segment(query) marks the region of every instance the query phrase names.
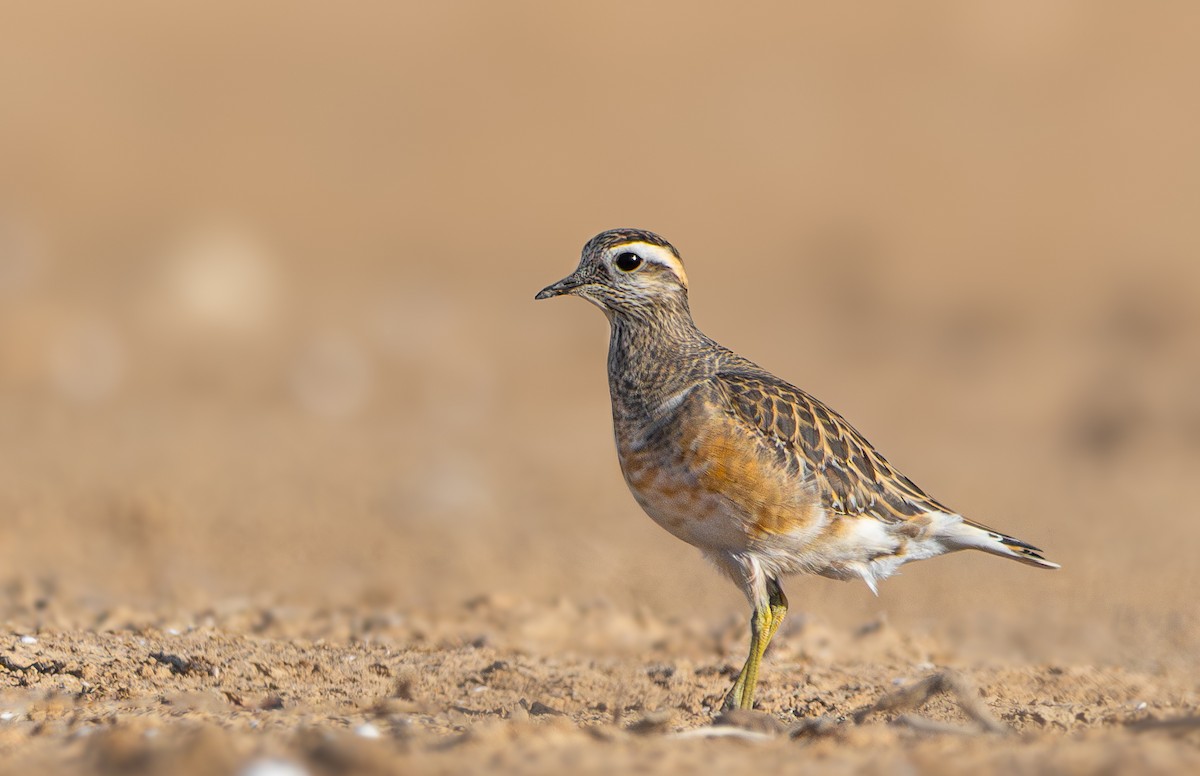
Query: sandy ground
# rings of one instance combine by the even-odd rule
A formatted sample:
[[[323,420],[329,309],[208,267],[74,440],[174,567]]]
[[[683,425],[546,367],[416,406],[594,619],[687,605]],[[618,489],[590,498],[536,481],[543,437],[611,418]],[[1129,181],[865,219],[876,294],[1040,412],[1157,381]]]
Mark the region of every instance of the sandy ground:
[[[199,773],[282,773],[286,764],[313,773],[459,772],[484,768],[515,773],[606,772],[635,769],[784,768],[803,762],[835,772],[941,772],[1188,771],[1198,766],[1195,688],[1153,674],[1109,666],[988,662],[952,653],[937,639],[913,637],[876,621],[853,631],[810,625],[793,626],[773,655],[759,711],[713,722],[713,711],[734,672],[740,632],[627,612],[610,604],[530,603],[493,595],[434,613],[379,614],[366,607],[314,610],[230,604],[186,619],[112,611],[87,624],[40,627],[34,643],[17,642],[3,654],[9,687],[1,695],[6,772]],[[871,712],[880,699],[927,676],[950,673],[964,689],[935,695],[926,702]],[[24,615],[32,620],[56,619],[52,603]],[[1166,721],[1187,717],[1193,722],[1176,727]]]
[[[394,5],[339,13],[274,4],[6,8],[0,36],[0,677],[0,772],[205,774],[759,771],[818,766],[829,772],[1188,772],[1200,770],[1200,511],[1193,493],[1200,464],[1200,114],[1195,10],[1186,5],[1127,9],[1027,3],[883,10],[793,5],[760,15],[685,6]],[[949,506],[1040,546],[1064,568],[1048,573],[974,553],[909,566],[879,591],[820,579],[787,580],[793,610],[765,663],[755,714],[714,721],[713,708],[746,652],[747,605],[695,552],[652,525],[625,491],[612,449],[601,315],[578,300],[533,303],[535,291],[568,273],[592,233],[622,224],[656,229],[683,250],[701,328],[841,410],[898,467]]]

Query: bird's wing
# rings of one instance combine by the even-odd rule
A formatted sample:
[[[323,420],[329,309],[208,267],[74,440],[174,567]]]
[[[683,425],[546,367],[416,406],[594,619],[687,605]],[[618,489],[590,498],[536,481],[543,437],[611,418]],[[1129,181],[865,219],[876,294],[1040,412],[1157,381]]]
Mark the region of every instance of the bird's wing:
[[[766,446],[774,450],[781,463],[817,495],[826,510],[843,515],[868,515],[889,523],[899,523],[929,512],[951,512],[894,468],[844,418],[810,395],[768,373],[752,370],[722,371],[712,378],[730,419],[761,439]]]

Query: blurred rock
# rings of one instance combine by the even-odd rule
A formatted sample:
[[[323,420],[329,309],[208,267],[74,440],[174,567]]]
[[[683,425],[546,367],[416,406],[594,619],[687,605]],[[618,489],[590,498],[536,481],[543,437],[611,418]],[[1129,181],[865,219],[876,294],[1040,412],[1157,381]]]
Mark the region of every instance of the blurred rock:
[[[237,336],[258,333],[277,322],[282,302],[282,283],[272,260],[259,240],[247,230],[227,225],[199,226],[182,235],[161,260],[157,282],[148,301],[161,325],[187,332]]]
[[[237,772],[237,776],[309,776],[309,771],[302,766],[288,760],[272,758],[260,758],[246,764]]]
[[[714,725],[734,727],[754,732],[772,735],[778,735],[784,731],[784,725],[773,715],[758,711],[746,709],[736,709],[723,712],[715,718]]]
[[[640,735],[655,735],[667,732],[673,724],[675,717],[674,713],[667,708],[646,713],[639,719],[626,726],[626,731]]]

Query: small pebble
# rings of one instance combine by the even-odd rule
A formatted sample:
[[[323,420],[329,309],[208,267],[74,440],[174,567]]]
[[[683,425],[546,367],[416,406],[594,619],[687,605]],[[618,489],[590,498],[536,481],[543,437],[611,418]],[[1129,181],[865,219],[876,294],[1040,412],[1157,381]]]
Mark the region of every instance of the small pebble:
[[[38,642],[37,638],[30,635],[24,635],[20,637],[20,642],[23,644],[35,644]]]
[[[736,709],[723,712],[713,721],[714,726],[738,728],[758,734],[769,735],[774,735],[784,732],[784,727],[780,721],[772,715],[761,712],[743,709]]]
[[[263,758],[249,763],[239,772],[238,776],[310,776],[308,771],[300,765],[284,760],[269,758]]]
[[[551,707],[540,701],[534,701],[528,708],[528,713],[533,716],[550,715],[563,716],[564,712]]]
[[[0,721],[10,721],[16,717],[15,712],[9,711],[0,712]]]
[[[377,739],[381,737],[379,729],[370,723],[365,723],[358,726],[354,729],[354,733],[362,738],[373,739]]]
[[[640,735],[662,734],[668,730],[673,722],[673,713],[669,710],[659,710],[646,713],[643,717],[627,726],[625,730]]]

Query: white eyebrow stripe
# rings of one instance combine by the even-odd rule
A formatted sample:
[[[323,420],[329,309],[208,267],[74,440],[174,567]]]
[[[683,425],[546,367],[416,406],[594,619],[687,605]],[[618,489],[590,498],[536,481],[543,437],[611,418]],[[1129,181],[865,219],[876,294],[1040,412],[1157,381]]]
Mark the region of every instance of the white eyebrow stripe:
[[[631,249],[637,249],[636,251],[644,260],[670,269],[680,280],[684,287],[688,288],[688,278],[681,262],[669,248],[641,241],[636,241],[622,244],[613,248],[610,256],[614,256]]]

